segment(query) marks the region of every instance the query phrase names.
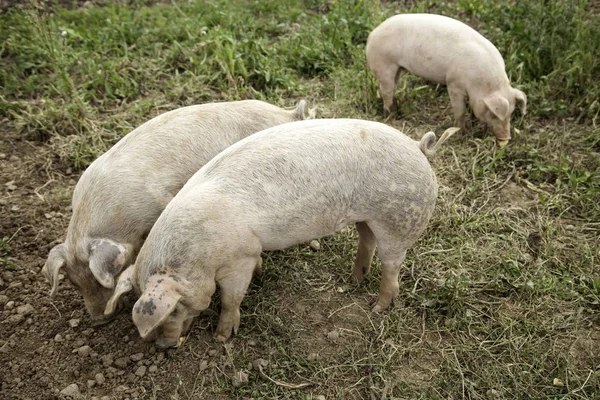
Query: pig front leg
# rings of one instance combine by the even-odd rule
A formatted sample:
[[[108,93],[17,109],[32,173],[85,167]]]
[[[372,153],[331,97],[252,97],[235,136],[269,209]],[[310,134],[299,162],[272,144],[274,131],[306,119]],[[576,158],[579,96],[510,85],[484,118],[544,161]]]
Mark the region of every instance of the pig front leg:
[[[379,83],[380,94],[383,100],[384,106],[384,113],[387,116],[392,115],[396,110],[394,98],[394,94],[397,83],[401,75],[401,70],[395,65],[390,65],[383,69],[377,72],[377,76]]]
[[[376,245],[376,240],[374,234],[366,223],[367,222],[357,222],[356,227],[359,234],[359,244],[352,276],[354,281],[357,283],[361,282],[370,269]]]
[[[221,311],[215,337],[219,341],[224,342],[231,337],[232,331],[237,334],[240,323],[240,312],[239,308],[248,288],[257,266],[261,264],[260,256],[257,258],[248,258],[241,261],[224,272],[222,276],[218,277],[217,281],[221,290]]]
[[[454,126],[458,127],[464,130],[464,118],[466,110],[466,95],[464,91],[456,88],[449,84],[448,87],[448,91],[451,102],[452,107],[454,116]]]

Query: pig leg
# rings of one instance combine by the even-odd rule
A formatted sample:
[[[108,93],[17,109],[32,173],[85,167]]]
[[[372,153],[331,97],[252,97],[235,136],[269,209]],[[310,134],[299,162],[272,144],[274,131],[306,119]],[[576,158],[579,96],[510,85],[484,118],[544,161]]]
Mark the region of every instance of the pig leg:
[[[378,75],[380,92],[384,105],[384,113],[387,115],[392,115],[395,111],[394,93],[396,86],[397,81],[396,77],[399,76],[398,71],[398,67],[395,65],[391,65],[386,69],[379,71]]]
[[[400,268],[405,258],[406,252],[409,246],[415,240],[401,240],[404,238],[399,235],[398,228],[386,225],[388,224],[373,221],[368,223],[376,239],[379,250],[379,257],[381,261],[381,276],[380,291],[378,299],[372,310],[374,312],[380,312],[384,310],[391,304],[392,300],[398,296],[399,292],[399,284],[398,280],[399,276]]]
[[[464,130],[464,118],[466,110],[466,96],[464,91],[458,90],[449,85],[448,90],[454,115],[454,126],[458,127]]]
[[[231,336],[232,331],[237,334],[240,322],[240,312],[239,307],[246,293],[256,267],[259,263],[258,258],[247,258],[234,265],[220,277],[217,280],[221,290],[221,311],[216,333],[216,340],[224,342]]]
[[[355,282],[360,283],[366,274],[369,272],[376,246],[376,242],[374,234],[365,222],[357,222],[356,227],[359,234],[359,245],[352,276]]]

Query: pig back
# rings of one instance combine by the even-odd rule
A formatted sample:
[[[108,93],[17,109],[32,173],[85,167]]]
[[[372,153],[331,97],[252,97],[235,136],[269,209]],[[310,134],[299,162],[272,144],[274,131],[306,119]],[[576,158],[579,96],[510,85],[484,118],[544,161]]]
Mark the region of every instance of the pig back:
[[[391,221],[400,220],[407,211],[419,205],[427,215],[432,212],[437,194],[437,185],[432,168],[416,142],[391,127],[370,121],[336,119],[295,122],[266,130],[235,144],[220,154],[205,166],[187,183],[174,201],[174,207],[201,200],[203,191],[194,189],[204,187],[209,183],[219,196],[243,211],[240,218],[263,238],[273,238],[273,246],[269,246],[269,240],[262,241],[266,250],[281,248],[310,239],[331,234],[348,224],[357,221],[380,219]]]

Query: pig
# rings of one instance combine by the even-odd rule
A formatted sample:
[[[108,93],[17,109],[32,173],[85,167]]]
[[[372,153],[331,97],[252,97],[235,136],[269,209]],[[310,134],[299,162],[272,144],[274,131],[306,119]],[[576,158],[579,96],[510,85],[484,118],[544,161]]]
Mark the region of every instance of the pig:
[[[237,332],[240,324],[240,305],[254,273],[260,270],[262,251],[280,250],[313,239],[333,234],[349,224],[355,224],[360,236],[352,277],[359,283],[368,272],[377,243],[382,266],[381,290],[373,311],[384,311],[399,293],[398,274],[407,250],[423,233],[434,210],[438,188],[435,176],[428,159],[457,128],[448,129],[436,144],[434,132],[426,133],[419,143],[383,123],[348,119],[323,119],[289,123],[265,130],[236,143],[218,155],[195,174],[168,205],[153,227],[134,264],[119,277],[116,289],[107,305],[106,314],[112,314],[120,296],[133,289],[141,295],[133,307],[132,315],[142,339],[155,341],[159,347],[175,346],[181,334],[188,330],[193,318],[208,307],[218,284],[221,292],[221,311],[215,337],[222,342]]]
[[[379,88],[386,113],[391,114],[394,110],[394,91],[399,79],[405,70],[428,80],[441,84],[446,84],[454,115],[454,125],[464,129],[465,102],[467,97],[476,117],[490,127],[498,141],[506,143],[511,138],[510,129],[510,119],[517,102],[521,102],[521,114],[526,114],[527,96],[520,90],[512,87],[506,74],[504,61],[498,49],[484,37],[466,24],[445,16],[429,14],[399,14],[389,18],[373,30],[368,37],[366,48],[367,64],[379,82]]]
[[[57,292],[59,271],[63,270],[70,281],[81,294],[94,326],[108,322],[111,316],[103,315],[106,304],[113,291],[116,277],[124,268],[133,263],[145,237],[165,207],[189,178],[213,157],[232,144],[254,133],[280,124],[304,119],[306,102],[302,99],[294,110],[285,110],[262,101],[249,100],[189,106],[167,112],[152,119],[131,132],[90,165],[82,175],[74,190],[72,202],[73,214],[69,224],[65,242],[51,249],[42,271],[52,285],[51,297]]]

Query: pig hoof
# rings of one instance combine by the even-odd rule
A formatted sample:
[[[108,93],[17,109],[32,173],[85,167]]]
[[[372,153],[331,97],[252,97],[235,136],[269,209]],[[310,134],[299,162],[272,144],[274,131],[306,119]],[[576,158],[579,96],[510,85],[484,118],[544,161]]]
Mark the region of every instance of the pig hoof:
[[[380,313],[385,310],[386,307],[381,306],[380,304],[376,304],[372,309],[372,312],[375,313]]]
[[[222,334],[217,334],[215,337],[216,340],[220,342],[226,342],[229,338],[229,336]]]
[[[509,140],[498,140],[497,143],[500,148],[502,148],[506,146],[508,144]]]

